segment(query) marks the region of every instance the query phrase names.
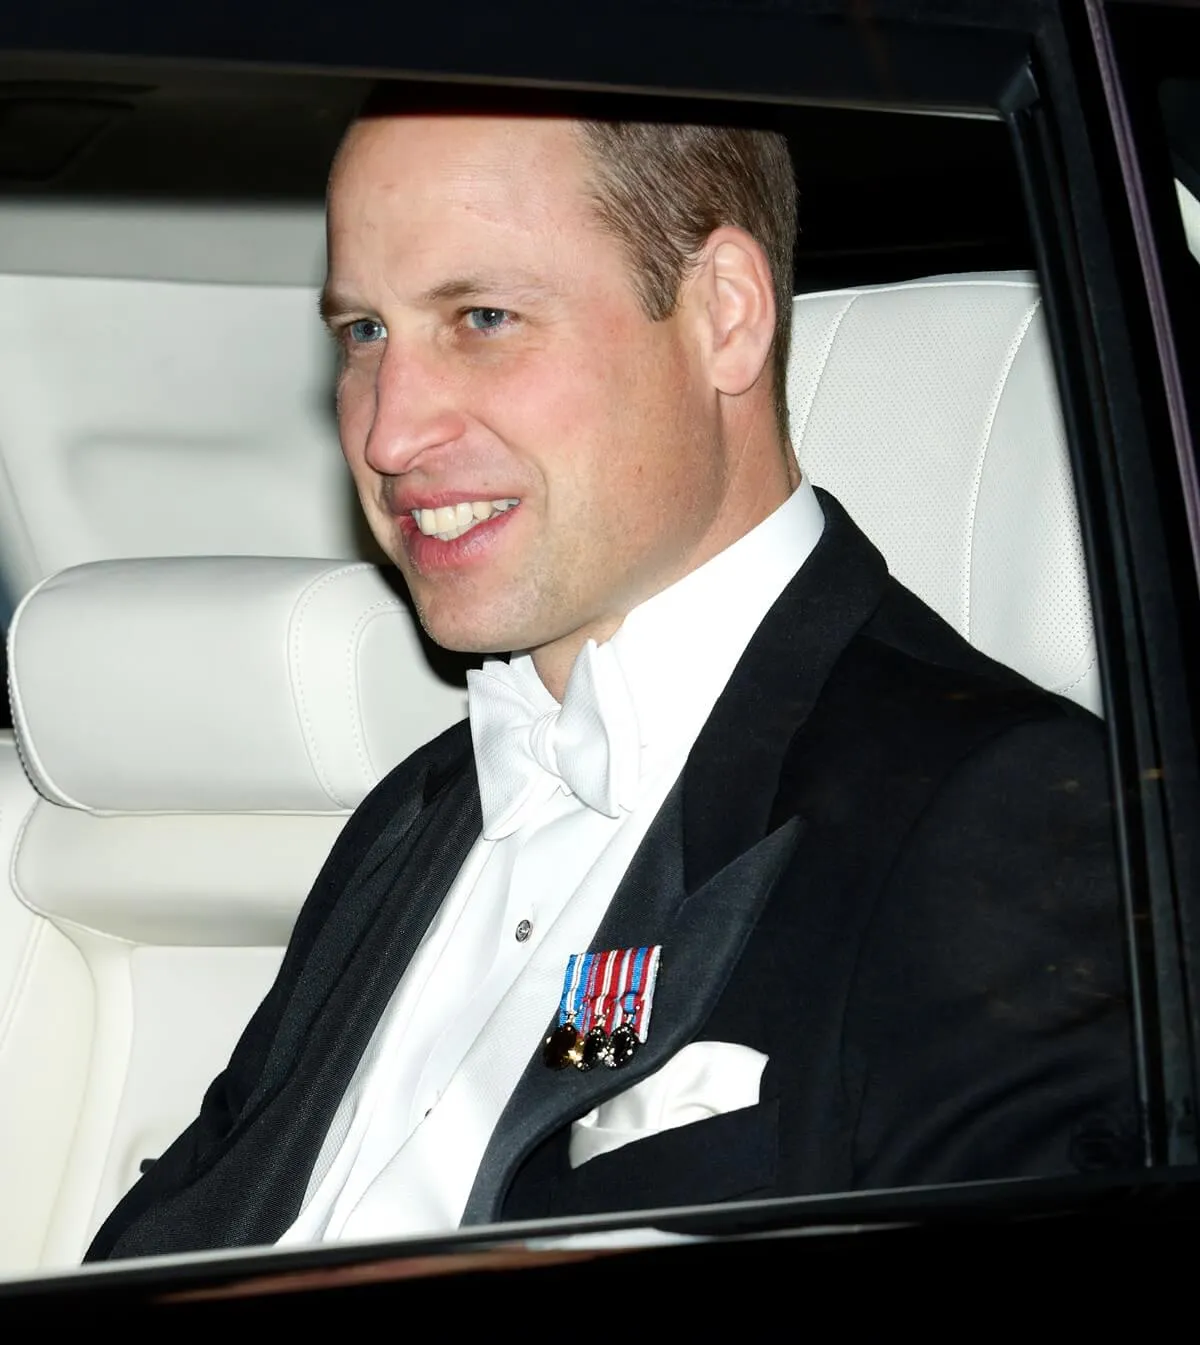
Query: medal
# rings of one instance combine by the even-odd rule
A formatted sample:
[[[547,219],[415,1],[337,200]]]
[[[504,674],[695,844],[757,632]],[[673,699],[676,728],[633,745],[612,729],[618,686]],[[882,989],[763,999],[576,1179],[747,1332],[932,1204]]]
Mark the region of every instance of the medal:
[[[608,1034],[602,1026],[594,1026],[587,1034],[583,1041],[581,1056],[575,1067],[587,1072],[602,1062],[608,1062],[609,1042]]]
[[[583,1038],[570,1023],[564,1023],[555,1029],[547,1038],[543,1046],[543,1060],[546,1066],[553,1069],[561,1069],[570,1064],[578,1065],[582,1057]]]
[[[628,1063],[636,1052],[640,1044],[636,1033],[627,1023],[623,1023],[614,1030],[609,1039],[606,1063],[613,1068],[618,1068]]]
[[[627,1065],[647,1038],[654,995],[661,958],[661,944],[639,948],[573,954],[567,963],[557,1025],[543,1043],[543,1064],[558,1071],[571,1065],[586,1073],[601,1063],[613,1069]]]

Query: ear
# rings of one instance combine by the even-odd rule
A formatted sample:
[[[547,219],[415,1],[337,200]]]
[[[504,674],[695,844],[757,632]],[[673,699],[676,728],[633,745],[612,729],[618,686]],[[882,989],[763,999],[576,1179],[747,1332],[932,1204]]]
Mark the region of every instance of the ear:
[[[741,395],[757,382],[768,363],[775,327],[774,290],[769,265],[762,247],[743,230],[726,226],[709,235],[698,266],[691,275],[692,297],[701,326],[709,375],[714,388],[728,395]]]

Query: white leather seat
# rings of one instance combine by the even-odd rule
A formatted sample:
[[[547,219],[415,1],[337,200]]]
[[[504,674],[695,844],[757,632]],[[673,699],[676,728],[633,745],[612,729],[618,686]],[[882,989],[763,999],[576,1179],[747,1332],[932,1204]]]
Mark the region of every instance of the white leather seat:
[[[1036,282],[1024,273],[944,276],[923,281],[806,295],[796,298],[788,386],[793,446],[809,479],[833,492],[888,559],[890,570],[977,647],[1042,685],[1100,713],[1101,694],[1088,588],[1072,476]]]
[[[218,558],[101,562],[65,571],[40,584],[21,605],[10,633],[10,682],[18,743],[37,794],[20,770],[11,741],[0,742],[0,844],[8,880],[0,890],[0,1192],[0,1273],[75,1263],[95,1227],[138,1173],[184,1127],[275,972],[296,912],[348,813],[394,764],[465,713],[465,694],[429,672],[407,609],[371,566],[311,560]]]

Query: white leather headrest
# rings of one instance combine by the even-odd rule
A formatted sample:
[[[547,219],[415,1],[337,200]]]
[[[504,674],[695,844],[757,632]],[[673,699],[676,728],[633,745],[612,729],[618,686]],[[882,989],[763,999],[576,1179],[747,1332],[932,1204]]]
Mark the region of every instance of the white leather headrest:
[[[34,588],[19,607],[9,633],[10,687],[19,745],[32,779],[46,798],[88,812],[343,812],[351,810],[391,767],[465,713],[465,693],[438,680],[428,668],[410,614],[374,566],[306,559],[208,557],[96,562],[63,571]]]
[[[978,648],[1042,685],[1099,712],[1101,702],[1087,578],[1068,454],[1037,285],[1026,273],[968,275],[802,296],[796,300],[788,385],[792,440],[802,468],[815,484],[829,488],[884,554],[892,572]]]

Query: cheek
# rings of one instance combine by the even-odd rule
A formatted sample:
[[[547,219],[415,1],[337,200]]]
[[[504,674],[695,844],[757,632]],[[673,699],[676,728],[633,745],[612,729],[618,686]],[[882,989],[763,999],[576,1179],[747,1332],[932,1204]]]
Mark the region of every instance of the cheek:
[[[547,358],[545,353],[473,379],[468,401],[473,415],[514,453],[538,465],[551,487],[587,478],[596,472],[591,462],[593,446],[610,442],[619,398],[585,355],[582,359]]]
[[[678,488],[688,488],[696,442],[705,429],[687,372],[673,349],[651,349],[644,352],[643,359],[624,368],[625,377],[610,399],[610,424],[614,439],[614,468],[629,482],[653,491],[667,491],[669,499]]]

